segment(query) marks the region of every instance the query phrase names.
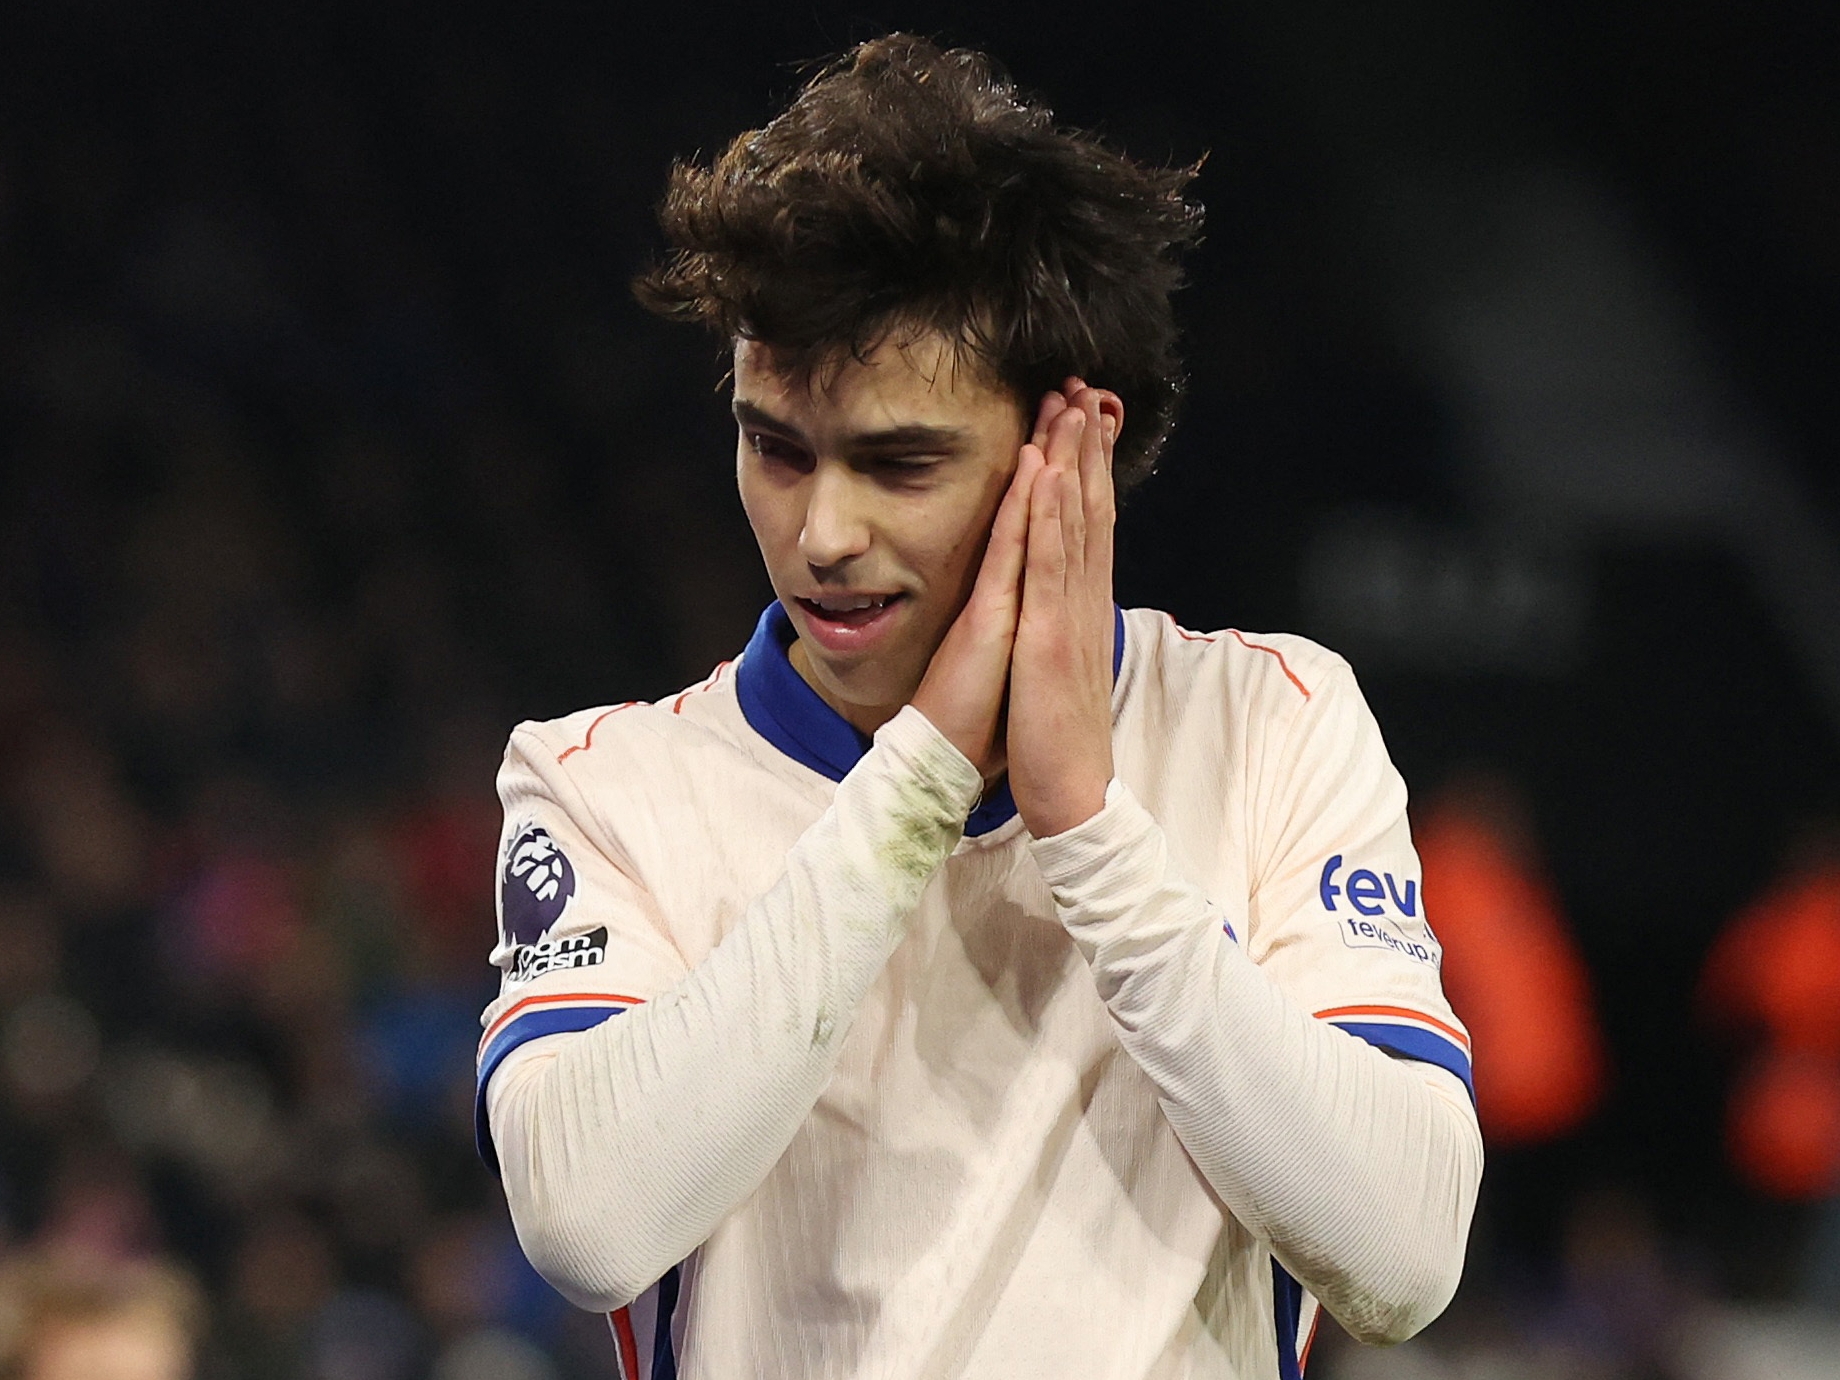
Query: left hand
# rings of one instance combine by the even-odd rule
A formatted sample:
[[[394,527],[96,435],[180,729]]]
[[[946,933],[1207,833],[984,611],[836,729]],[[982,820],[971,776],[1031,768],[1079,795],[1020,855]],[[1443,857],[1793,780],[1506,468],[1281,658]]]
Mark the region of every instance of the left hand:
[[[1075,827],[1103,808],[1105,790],[1112,776],[1111,713],[1114,618],[1112,573],[1115,502],[1111,470],[1113,447],[1124,416],[1118,396],[1071,377],[1063,387],[1064,409],[1042,408],[1043,422],[1029,446],[1041,452],[1044,465],[1032,489],[1020,618],[1012,651],[1007,726],[1008,781],[1018,810],[1031,834],[1042,839]]]

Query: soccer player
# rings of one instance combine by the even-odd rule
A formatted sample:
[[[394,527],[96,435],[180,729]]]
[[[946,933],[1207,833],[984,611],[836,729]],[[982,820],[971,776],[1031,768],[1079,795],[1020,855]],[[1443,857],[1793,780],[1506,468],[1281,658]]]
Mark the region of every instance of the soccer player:
[[[862,45],[707,167],[679,167],[661,212],[675,255],[640,282],[647,303],[732,341],[738,486],[776,594],[740,659],[670,700],[597,708],[514,731],[503,770],[502,993],[486,1013],[479,1069],[483,1132],[529,1258],[573,1302],[609,1313],[626,1377],[1295,1377],[1322,1307],[1366,1341],[1411,1336],[1454,1292],[1482,1164],[1464,1031],[1443,1000],[1398,778],[1345,662],[1299,637],[1198,632],[1112,602],[1113,494],[1144,477],[1168,427],[1179,380],[1169,297],[1199,220],[1183,171],[1143,167],[1054,122],[975,55],[896,35]]]

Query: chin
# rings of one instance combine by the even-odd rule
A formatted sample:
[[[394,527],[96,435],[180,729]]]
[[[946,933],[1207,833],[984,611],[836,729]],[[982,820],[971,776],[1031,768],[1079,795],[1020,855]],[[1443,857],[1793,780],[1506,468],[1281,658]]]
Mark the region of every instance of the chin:
[[[891,683],[891,679],[878,668],[863,668],[868,674],[833,674],[828,678],[836,698],[852,708],[867,711],[894,711],[912,699],[913,691]]]
[[[828,698],[849,718],[864,714],[887,718],[911,700],[917,688],[917,680],[910,685],[903,677],[891,674],[885,659],[867,658],[853,664],[841,666],[813,658]]]

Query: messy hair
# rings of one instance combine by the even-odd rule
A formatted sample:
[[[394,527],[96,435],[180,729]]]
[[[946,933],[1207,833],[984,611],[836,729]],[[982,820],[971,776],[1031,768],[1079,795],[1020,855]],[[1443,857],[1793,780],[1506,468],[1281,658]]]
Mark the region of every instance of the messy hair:
[[[897,33],[864,43],[819,72],[766,128],[740,134],[710,166],[676,164],[658,215],[674,253],[634,281],[639,301],[666,318],[702,322],[724,337],[762,341],[795,373],[868,353],[893,334],[937,331],[1031,408],[1038,397],[1073,373],[1123,396],[1130,422],[1118,443],[1114,474],[1121,493],[1150,473],[1173,420],[1183,381],[1170,296],[1183,282],[1177,258],[1199,235],[1203,209],[1184,194],[1197,169],[1141,165],[1090,135],[1055,124],[1051,110],[1024,99],[986,56]]]

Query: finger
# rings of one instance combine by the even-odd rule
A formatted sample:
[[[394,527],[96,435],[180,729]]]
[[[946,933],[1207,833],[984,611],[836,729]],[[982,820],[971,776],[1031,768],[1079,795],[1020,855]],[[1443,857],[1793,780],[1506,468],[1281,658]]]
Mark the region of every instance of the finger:
[[[1093,505],[1103,486],[1102,481],[1109,469],[1111,444],[1106,432],[1106,421],[1102,414],[1098,389],[1085,388],[1071,400],[1087,419],[1081,445],[1079,465],[1083,502],[1089,518],[1097,518]]]
[[[1057,413],[1050,425],[1044,452],[1050,470],[1077,469],[1082,432],[1086,422],[1086,414],[1069,404]]]
[[[1045,460],[1039,448],[1030,443],[1022,448],[1018,466],[996,514],[984,558],[973,593],[973,598],[1000,599],[1013,593],[1022,573],[1030,521],[1031,501],[1035,480],[1045,466]]]
[[[1064,596],[1066,579],[1066,551],[1061,524],[1062,491],[1058,476],[1065,475],[1065,468],[1056,469],[1049,467],[1040,473],[1032,487],[1027,538],[1027,557],[1023,586],[1023,609],[1046,613],[1042,600]]]
[[[1063,472],[1067,480],[1063,489],[1060,519],[1062,539],[1067,547],[1067,568],[1070,580],[1086,567],[1086,502],[1084,472],[1087,445],[1093,441],[1093,423],[1089,409],[1076,405],[1074,397],[1069,397],[1066,408],[1076,416],[1075,435],[1069,444],[1069,458]],[[1081,396],[1092,390],[1082,390]]]
[[[1044,448],[1047,443],[1050,425],[1056,416],[1065,411],[1068,405],[1066,394],[1050,389],[1044,396],[1038,408],[1034,429],[1031,438],[1032,444]]]
[[[1086,517],[1087,555],[1109,571],[1112,531],[1116,517],[1116,500],[1114,482],[1115,447],[1123,412],[1122,401],[1110,390],[1085,388],[1071,398],[1071,405],[1080,409],[1089,419],[1081,453],[1082,500]]]
[[[1055,476],[1060,492],[1060,504],[1061,536],[1070,583],[1084,574],[1087,562],[1085,508],[1083,494],[1083,481],[1079,469],[1060,470]]]
[[[1103,580],[1108,604],[1111,597],[1113,550],[1116,521],[1116,502],[1110,440],[1108,440],[1103,461],[1092,480],[1084,486],[1083,492],[1088,518],[1086,528],[1088,569],[1093,578]],[[1104,420],[1109,428],[1112,420],[1108,415]]]
[[[1059,516],[1062,527],[1064,558],[1070,571],[1076,571],[1084,566],[1085,515],[1081,486],[1081,459],[1090,428],[1087,412],[1074,404],[1070,398],[1063,430],[1059,436],[1061,447],[1060,462],[1051,473],[1071,481],[1061,487]]]
[[[1118,394],[1108,389],[1100,388],[1094,390],[1098,396],[1102,416],[1109,418],[1112,422],[1113,440],[1122,432],[1125,419],[1125,410],[1123,401]]]

